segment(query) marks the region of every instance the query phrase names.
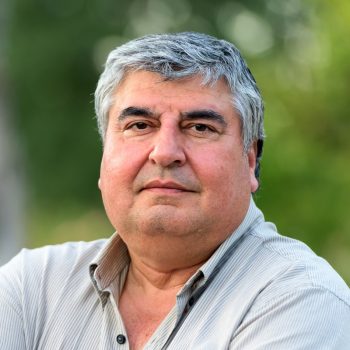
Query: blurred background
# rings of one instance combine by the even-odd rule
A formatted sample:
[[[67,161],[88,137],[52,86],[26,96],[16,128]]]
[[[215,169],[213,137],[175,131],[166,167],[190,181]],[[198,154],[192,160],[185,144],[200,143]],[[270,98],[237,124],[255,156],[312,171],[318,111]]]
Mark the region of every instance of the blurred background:
[[[113,230],[105,217],[97,185],[101,147],[93,112],[93,92],[107,54],[114,47],[128,40],[147,33],[191,30],[205,32],[233,42],[240,48],[258,82],[266,103],[266,143],[262,165],[261,188],[255,199],[268,219],[276,223],[281,233],[302,240],[330,262],[349,284],[350,280],[350,129],[349,121],[350,77],[350,2],[346,0],[248,0],[242,1],[212,0],[1,0],[0,5],[0,263],[5,262],[23,246],[34,247],[71,240],[87,240],[110,236]]]

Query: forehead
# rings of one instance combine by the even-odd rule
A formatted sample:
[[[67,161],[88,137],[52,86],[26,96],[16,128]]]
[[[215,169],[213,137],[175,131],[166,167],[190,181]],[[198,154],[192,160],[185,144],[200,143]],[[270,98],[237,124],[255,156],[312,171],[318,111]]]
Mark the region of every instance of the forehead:
[[[146,71],[129,72],[115,90],[115,105],[125,108],[128,104],[132,105],[136,104],[151,107],[149,108],[173,105],[174,107],[182,109],[190,109],[199,107],[217,110],[224,110],[228,108],[233,111],[233,104],[231,92],[225,80],[221,79],[215,83],[208,85],[203,85],[203,78],[199,75],[183,78],[176,80],[167,80],[159,74]]]

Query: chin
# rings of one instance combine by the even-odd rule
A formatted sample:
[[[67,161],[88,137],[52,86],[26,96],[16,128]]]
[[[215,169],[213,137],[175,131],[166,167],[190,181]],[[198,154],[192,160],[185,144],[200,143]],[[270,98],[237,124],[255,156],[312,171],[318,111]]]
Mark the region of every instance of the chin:
[[[155,235],[161,234],[165,234],[169,235],[174,233],[179,234],[183,229],[184,223],[183,225],[184,218],[176,212],[173,207],[169,206],[168,208],[152,208],[152,210],[148,211],[146,216],[142,218],[139,218],[139,228],[141,233]]]

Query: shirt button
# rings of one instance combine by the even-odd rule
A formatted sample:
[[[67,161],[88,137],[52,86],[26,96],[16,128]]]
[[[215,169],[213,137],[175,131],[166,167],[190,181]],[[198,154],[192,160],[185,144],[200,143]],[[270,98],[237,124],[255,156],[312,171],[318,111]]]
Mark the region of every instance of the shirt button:
[[[119,345],[120,344],[124,344],[126,341],[126,337],[122,334],[118,334],[120,335],[117,335],[116,339]]]

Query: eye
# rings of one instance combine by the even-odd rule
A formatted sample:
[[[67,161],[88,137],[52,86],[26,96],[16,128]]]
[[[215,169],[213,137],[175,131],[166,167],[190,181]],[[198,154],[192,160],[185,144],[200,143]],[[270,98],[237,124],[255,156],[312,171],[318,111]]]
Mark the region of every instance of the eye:
[[[199,135],[211,134],[216,132],[216,130],[213,126],[202,123],[197,123],[188,126],[189,130]]]
[[[185,124],[183,127],[187,134],[196,138],[206,139],[210,139],[211,140],[215,139],[222,133],[218,126],[212,124],[215,124],[213,123],[192,123]]]
[[[195,131],[200,132],[210,132],[215,131],[212,128],[207,125],[203,124],[196,124],[191,127],[195,129]]]
[[[149,126],[147,123],[143,122],[138,122],[134,123],[128,126],[127,129],[144,130]]]
[[[151,133],[154,129],[155,126],[153,122],[144,120],[131,120],[123,127],[124,135],[129,137],[136,136],[140,136],[145,135]]]

